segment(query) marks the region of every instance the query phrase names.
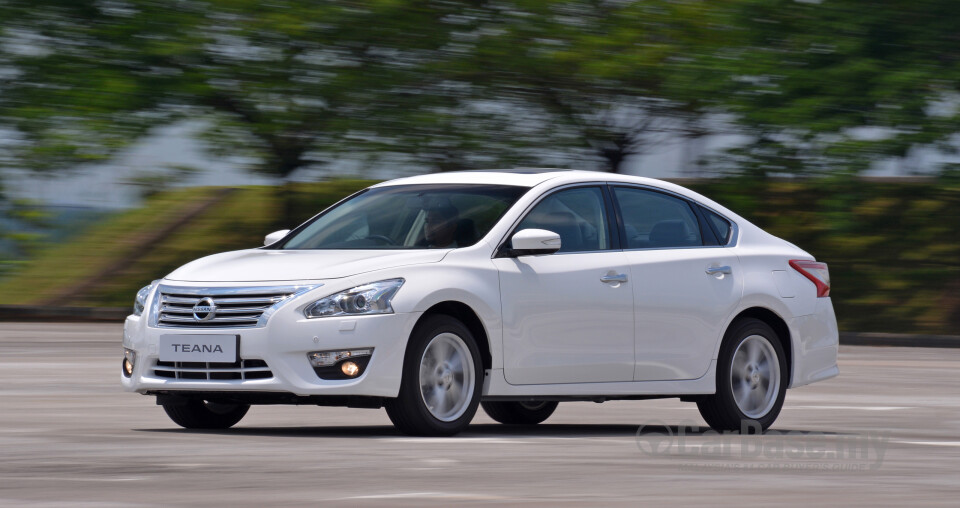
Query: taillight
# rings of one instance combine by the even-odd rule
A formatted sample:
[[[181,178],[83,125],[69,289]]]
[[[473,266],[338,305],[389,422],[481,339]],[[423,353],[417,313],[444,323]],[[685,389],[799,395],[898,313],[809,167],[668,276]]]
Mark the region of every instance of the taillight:
[[[817,297],[828,297],[830,294],[830,279],[828,267],[826,263],[807,260],[790,260],[788,264],[816,285]]]

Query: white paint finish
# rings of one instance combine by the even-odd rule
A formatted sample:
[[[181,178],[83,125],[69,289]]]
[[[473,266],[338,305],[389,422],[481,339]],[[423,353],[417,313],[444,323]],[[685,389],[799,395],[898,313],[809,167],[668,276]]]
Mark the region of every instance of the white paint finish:
[[[705,373],[713,356],[713,347],[724,332],[726,322],[741,301],[743,279],[739,261],[730,248],[705,248],[638,250],[625,253],[630,264],[635,306],[635,352],[636,364],[634,381],[697,379]],[[707,275],[706,269],[715,266],[730,266],[732,274]]]
[[[120,378],[125,390],[141,392],[163,389],[242,391],[281,391],[304,395],[347,395],[354,394],[395,397],[398,392],[406,341],[397,337],[408,337],[421,313],[402,313],[354,317],[357,329],[351,333],[339,333],[341,318],[305,319],[298,310],[308,303],[324,295],[321,289],[301,296],[277,310],[266,328],[247,328],[234,330],[241,336],[240,357],[246,359],[263,359],[275,376],[269,379],[241,380],[174,380],[154,376],[151,370],[157,359],[156,353],[150,350],[159,342],[159,335],[171,333],[171,329],[152,328],[146,325],[146,320],[132,323],[128,316],[128,323],[134,331],[135,338],[131,345],[138,354],[133,378]],[[320,381],[307,360],[306,354],[311,351],[339,349],[371,348],[375,350],[366,372],[358,378],[348,380]],[[191,330],[191,334],[223,334],[225,330]],[[321,338],[317,344],[313,340],[313,336]]]
[[[677,395],[710,394],[715,392],[716,380],[716,361],[711,361],[708,371],[700,378],[692,380],[610,382],[589,382],[554,384],[513,385],[507,382],[502,369],[494,369],[489,372],[484,390],[484,395],[511,396],[567,396],[591,398],[614,397],[632,395]]]
[[[288,250],[247,249],[208,256],[184,265],[167,276],[165,280],[181,282],[274,282],[313,279],[341,278],[385,268],[391,268],[414,264],[433,263],[440,261],[449,250],[419,250],[409,251],[387,250]]]
[[[833,377],[839,374],[837,362],[839,343],[839,334],[832,304],[830,298],[815,298],[814,312],[787,321],[792,337],[794,366],[791,387],[801,386]]]
[[[536,229],[525,229],[514,234],[511,239],[511,247],[517,250],[554,251],[559,250],[562,246],[560,235],[551,231]]]
[[[494,263],[499,270],[503,318],[504,369],[507,381],[514,385],[583,382],[627,381],[633,379],[634,359],[634,327],[632,283],[613,284],[602,282],[600,278],[610,274],[629,274],[625,253],[618,250],[494,259]]]
[[[673,184],[650,179],[579,171],[519,175],[501,172],[431,175],[381,184],[428,183],[497,183],[531,187],[475,246],[450,250],[279,251],[251,249],[209,256],[179,268],[164,281],[180,286],[233,287],[306,284],[323,286],[285,302],[261,329],[195,331],[189,333],[241,333],[241,357],[265,359],[275,375],[271,380],[173,380],[152,377],[146,370],[155,359],[159,335],[171,330],[150,328],[147,319],[127,318],[124,343],[139,352],[134,378],[121,380],[128,391],[167,389],[286,391],[302,395],[366,395],[394,397],[398,392],[407,340],[423,313],[441,302],[460,302],[479,316],[491,355],[483,393],[490,396],[608,396],[706,394],[715,390],[716,359],[723,333],[739,313],[754,306],[768,309],[785,320],[791,332],[793,387],[837,375],[837,330],[831,302],[799,283],[794,298],[784,298],[771,273],[780,270],[796,283],[796,276],[786,263],[790,259],[813,259],[810,254],[765,232],[710,199]],[[590,182],[626,182],[670,191],[707,206],[738,224],[734,247],[678,249],[494,258],[494,252],[535,200],[561,186]],[[394,314],[333,318],[305,319],[300,309],[317,299],[366,283],[400,277],[407,280],[392,302]],[[309,350],[375,347],[369,368],[358,380],[319,381],[305,357]],[[629,275],[626,284],[604,284],[599,278],[612,272]],[[732,273],[720,279],[705,273],[706,267],[731,265]]]
[[[532,187],[570,172],[562,170],[524,173],[507,171],[466,171],[426,174],[396,179],[378,183],[373,187],[380,187],[402,185],[427,184],[444,184],[448,183],[461,184],[493,184],[514,185],[526,187]],[[583,173],[579,171],[575,173]]]
[[[785,270],[772,270],[772,275],[774,282],[779,294],[782,298],[794,298],[796,295],[796,290],[790,277],[788,272]]]
[[[891,442],[899,444],[906,444],[927,446],[946,447],[960,447],[960,441],[915,441],[900,440]]]
[[[268,246],[284,238],[290,231],[289,229],[284,229],[273,232],[265,236],[264,242],[264,246]]]

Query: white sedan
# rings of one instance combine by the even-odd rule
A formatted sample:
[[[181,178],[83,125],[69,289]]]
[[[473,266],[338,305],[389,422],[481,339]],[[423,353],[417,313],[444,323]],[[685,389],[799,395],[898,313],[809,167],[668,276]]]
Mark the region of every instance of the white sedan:
[[[769,234],[714,201],[682,187],[658,180],[585,171],[507,170],[431,174],[380,183],[344,199],[293,230],[269,234],[264,247],[212,255],[187,264],[141,290],[124,329],[121,381],[126,390],[154,396],[174,422],[186,428],[227,428],[239,422],[252,404],[306,404],[382,408],[403,433],[448,436],[466,428],[480,405],[497,422],[534,425],[548,418],[559,402],[674,397],[696,403],[709,426],[726,431],[771,426],[782,408],[786,389],[837,376],[838,337],[827,266],[794,245]]]

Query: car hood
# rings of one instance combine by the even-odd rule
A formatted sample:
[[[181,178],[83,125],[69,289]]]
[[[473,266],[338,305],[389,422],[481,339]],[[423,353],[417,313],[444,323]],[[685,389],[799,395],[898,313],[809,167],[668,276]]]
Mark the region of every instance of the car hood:
[[[284,281],[342,278],[376,270],[408,265],[439,262],[450,250],[417,250],[409,251],[387,250],[280,250],[250,249],[212,255],[194,261],[182,266],[167,276],[166,280],[189,282],[249,282]]]

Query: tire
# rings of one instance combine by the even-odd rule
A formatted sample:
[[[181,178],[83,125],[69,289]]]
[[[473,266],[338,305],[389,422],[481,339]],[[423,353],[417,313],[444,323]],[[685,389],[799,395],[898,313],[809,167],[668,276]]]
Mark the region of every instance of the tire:
[[[709,426],[715,430],[751,433],[760,430],[767,430],[778,417],[783,405],[788,381],[786,360],[781,343],[775,331],[767,324],[759,320],[750,318],[739,321],[733,325],[724,340],[718,357],[716,393],[697,402],[700,413]]]
[[[416,327],[407,346],[400,389],[397,398],[388,400],[385,404],[387,414],[397,429],[406,434],[422,436],[446,436],[453,435],[465,429],[473,418],[479,405],[483,382],[483,372],[479,349],[469,329],[455,318],[445,315],[436,315],[428,317]]]
[[[538,402],[490,401],[484,401],[481,405],[486,414],[499,423],[515,425],[533,425],[541,423],[551,416],[558,406],[558,402],[542,401]]]
[[[223,429],[230,428],[241,420],[249,410],[250,405],[230,404],[225,404],[205,401],[200,399],[188,399],[186,403],[168,404],[162,405],[165,411],[172,421],[184,428],[191,429]]]

